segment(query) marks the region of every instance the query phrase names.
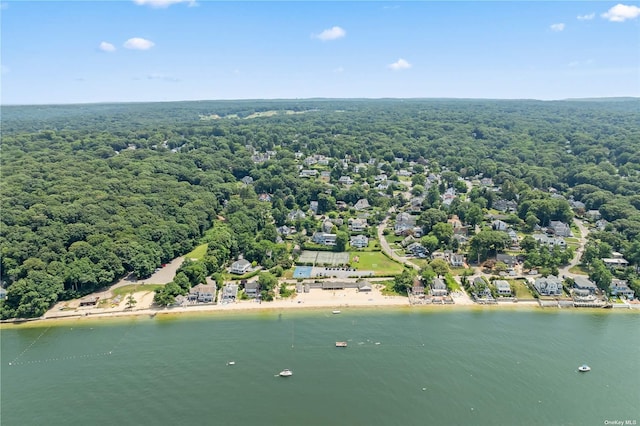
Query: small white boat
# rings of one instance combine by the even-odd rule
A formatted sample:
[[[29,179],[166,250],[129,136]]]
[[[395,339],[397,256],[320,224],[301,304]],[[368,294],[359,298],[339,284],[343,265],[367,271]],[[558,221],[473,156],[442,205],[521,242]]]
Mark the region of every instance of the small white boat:
[[[279,374],[279,376],[284,377],[288,377],[293,375],[292,371],[288,369],[284,369],[286,370],[282,370]]]
[[[226,364],[229,365],[235,365],[235,361],[230,361]]]
[[[578,371],[583,372],[587,372],[591,370],[591,369],[588,365],[584,364],[578,368]]]
[[[336,347],[347,347],[347,342],[345,341],[337,341],[335,344]]]
[[[335,314],[339,314],[342,312],[339,310],[333,310],[332,313]]]

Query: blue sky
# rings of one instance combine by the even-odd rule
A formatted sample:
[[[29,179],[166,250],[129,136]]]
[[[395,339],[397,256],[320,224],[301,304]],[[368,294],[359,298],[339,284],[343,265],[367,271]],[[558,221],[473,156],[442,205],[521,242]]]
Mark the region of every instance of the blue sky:
[[[53,2],[10,1],[1,3],[1,104],[87,103],[93,102],[334,97],[339,98],[423,97],[560,99],[582,97],[640,96],[640,2],[488,2],[443,2],[427,1],[367,2],[237,1],[125,0],[95,2],[83,1]]]

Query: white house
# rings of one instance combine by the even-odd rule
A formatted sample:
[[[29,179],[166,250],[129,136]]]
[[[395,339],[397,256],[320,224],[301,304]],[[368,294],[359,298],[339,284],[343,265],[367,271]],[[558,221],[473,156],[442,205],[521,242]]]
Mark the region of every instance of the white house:
[[[452,254],[449,259],[451,266],[456,267],[460,267],[464,266],[464,256],[460,254]]]
[[[493,282],[499,295],[508,296],[512,295],[511,294],[511,288],[508,282],[503,280],[497,280]]]
[[[355,248],[364,248],[368,246],[369,241],[368,237],[367,237],[363,235],[355,235],[357,236],[352,236],[350,239],[350,245]]]
[[[367,219],[361,218],[350,218],[348,221],[348,226],[350,231],[355,232],[361,232],[367,229],[368,226]]]
[[[541,277],[536,279],[534,283],[534,287],[539,294],[545,296],[561,296],[563,292],[562,280],[555,276],[548,276],[546,277]]]
[[[610,286],[611,294],[617,296],[624,296],[628,299],[633,300],[635,296],[634,291],[629,288],[626,280],[613,279]]]
[[[449,293],[448,292],[447,288],[444,282],[439,278],[434,278],[433,281],[430,286],[430,294],[433,296],[445,296]]]
[[[336,234],[332,234],[321,232],[315,232],[312,237],[312,241],[315,243],[328,246],[335,246],[336,244],[336,239],[337,235]]]
[[[234,274],[242,275],[246,273],[250,270],[251,266],[251,263],[245,259],[238,259],[238,260],[232,263],[230,272]]]
[[[370,205],[367,199],[363,198],[364,199],[359,199],[354,206],[355,209],[358,210],[364,210],[370,208]]]
[[[350,176],[341,176],[338,181],[338,183],[345,185],[351,185],[355,182],[354,181]]]

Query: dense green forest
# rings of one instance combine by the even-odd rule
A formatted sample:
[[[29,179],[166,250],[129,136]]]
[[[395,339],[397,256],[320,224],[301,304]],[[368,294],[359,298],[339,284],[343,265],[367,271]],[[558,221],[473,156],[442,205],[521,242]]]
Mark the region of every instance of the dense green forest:
[[[380,160],[390,175],[401,167],[399,160],[418,163],[424,170],[437,171],[453,186],[458,178],[484,176],[501,186],[501,197],[519,201],[518,218],[531,225],[571,217],[572,213],[550,196],[548,188],[584,204],[586,210],[598,210],[609,225],[594,237],[593,245],[621,251],[632,264],[640,265],[640,101],[636,99],[574,101],[384,100],[227,101],[49,106],[2,106],[1,207],[0,251],[2,280],[9,293],[0,306],[2,318],[40,316],[57,300],[83,295],[112,283],[129,272],[145,278],[161,264],[192,249],[200,241],[209,242],[205,275],[216,274],[239,254],[268,266],[290,267],[287,245],[277,242],[275,227],[285,224],[288,212],[297,209],[308,210],[309,202],[316,199],[324,212],[333,209],[337,200],[352,204],[362,198],[383,209],[400,202],[391,187],[386,194],[372,188],[377,166],[354,171],[355,165]],[[428,229],[454,212],[470,224],[497,199],[494,192],[474,188],[465,202],[442,206],[437,188],[427,193],[420,218]],[[334,180],[347,173],[356,176],[356,184],[346,188],[299,176],[299,156],[326,155]],[[271,203],[258,203],[259,193],[271,194]],[[269,151],[277,154],[256,159],[255,155]],[[240,182],[248,176],[254,180],[251,187]],[[298,223],[311,231],[314,223]]]

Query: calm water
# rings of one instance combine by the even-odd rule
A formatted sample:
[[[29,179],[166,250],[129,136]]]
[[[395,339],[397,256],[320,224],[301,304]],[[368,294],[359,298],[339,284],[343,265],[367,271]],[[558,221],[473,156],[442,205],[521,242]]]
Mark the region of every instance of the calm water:
[[[142,318],[99,322],[67,322],[43,328],[12,327],[1,330],[1,425],[437,425],[604,425],[606,420],[640,420],[640,316],[634,313],[557,311],[515,312],[493,311],[384,311],[344,311],[339,315],[322,312],[296,312],[220,315],[205,317]],[[289,379],[273,376],[286,367],[295,372]],[[581,363],[588,363],[593,370],[586,374],[576,372]],[[334,348],[337,340],[348,340],[348,348]]]

